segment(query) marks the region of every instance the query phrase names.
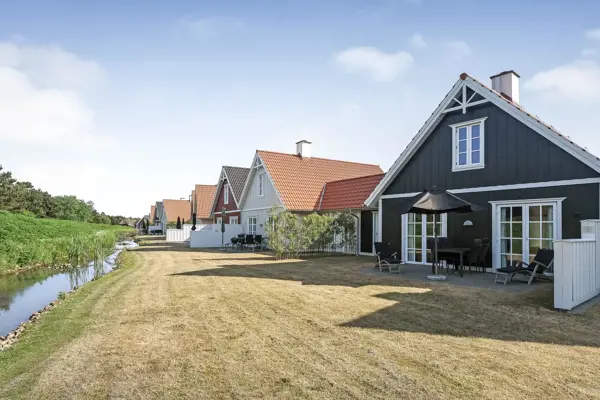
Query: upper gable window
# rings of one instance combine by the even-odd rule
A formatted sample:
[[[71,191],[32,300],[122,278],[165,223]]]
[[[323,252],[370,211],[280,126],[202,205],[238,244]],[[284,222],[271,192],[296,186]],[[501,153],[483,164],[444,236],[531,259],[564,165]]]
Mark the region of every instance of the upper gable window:
[[[229,204],[229,186],[230,185],[226,184],[224,186],[224,204]]]
[[[484,141],[484,123],[487,117],[481,119],[450,125],[452,129],[453,153],[453,161],[452,170],[457,171],[484,168],[485,164]]]
[[[264,180],[265,174],[260,174],[258,178],[258,195],[259,197],[263,197],[264,195]]]

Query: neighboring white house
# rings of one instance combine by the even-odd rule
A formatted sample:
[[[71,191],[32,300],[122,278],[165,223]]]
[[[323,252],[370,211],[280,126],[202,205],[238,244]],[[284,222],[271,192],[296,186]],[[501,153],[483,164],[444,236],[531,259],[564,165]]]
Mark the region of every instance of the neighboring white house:
[[[304,140],[296,143],[296,154],[291,154],[257,150],[240,200],[241,222],[244,227],[244,232],[250,234],[264,234],[270,210],[274,205],[287,210],[299,213],[307,213],[319,210],[324,185],[329,182],[380,174],[384,173],[378,165],[366,164],[311,157],[311,143]]]
[[[274,206],[278,206],[283,207],[280,197],[263,163],[258,150],[253,161],[251,170],[245,185],[240,204],[241,214],[241,222],[244,227],[244,232],[248,234],[258,234],[263,235],[265,232],[265,224],[268,219],[269,210]]]

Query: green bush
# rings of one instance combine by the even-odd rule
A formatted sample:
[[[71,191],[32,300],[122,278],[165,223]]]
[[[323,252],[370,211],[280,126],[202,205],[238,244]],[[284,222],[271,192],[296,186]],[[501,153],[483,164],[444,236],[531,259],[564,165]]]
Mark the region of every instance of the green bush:
[[[323,251],[334,246],[336,235],[338,238],[336,245],[344,248],[346,252],[353,253],[356,245],[356,228],[355,219],[349,212],[320,214],[314,213],[302,217],[298,215],[274,206],[269,212],[269,222],[266,227],[268,238],[269,247],[274,251],[277,258],[296,257],[302,252]]]

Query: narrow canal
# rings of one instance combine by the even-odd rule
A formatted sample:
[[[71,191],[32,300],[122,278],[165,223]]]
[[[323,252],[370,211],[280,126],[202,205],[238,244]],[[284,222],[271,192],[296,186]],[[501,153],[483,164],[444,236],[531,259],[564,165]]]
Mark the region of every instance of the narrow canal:
[[[0,277],[0,336],[5,336],[14,329],[22,322],[27,320],[31,314],[43,308],[51,302],[57,299],[60,292],[67,292],[107,273],[113,270],[117,256],[124,249],[136,247],[136,243],[131,241],[117,243],[115,252],[105,259],[102,265],[92,262],[86,266],[75,268],[68,271],[54,271],[46,269],[35,270],[21,274]]]

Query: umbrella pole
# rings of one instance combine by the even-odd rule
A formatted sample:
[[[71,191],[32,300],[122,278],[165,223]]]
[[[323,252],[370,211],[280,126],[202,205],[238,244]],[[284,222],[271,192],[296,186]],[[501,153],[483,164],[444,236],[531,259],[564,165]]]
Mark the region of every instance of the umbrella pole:
[[[447,278],[446,276],[442,275],[438,275],[438,246],[437,239],[436,214],[433,214],[433,218],[434,240],[434,256],[433,265],[432,269],[433,275],[431,275],[427,276],[427,279],[432,280],[446,280]]]

